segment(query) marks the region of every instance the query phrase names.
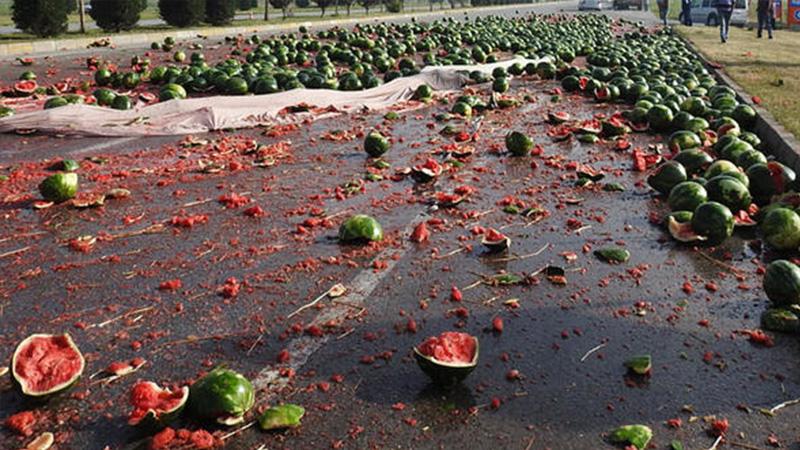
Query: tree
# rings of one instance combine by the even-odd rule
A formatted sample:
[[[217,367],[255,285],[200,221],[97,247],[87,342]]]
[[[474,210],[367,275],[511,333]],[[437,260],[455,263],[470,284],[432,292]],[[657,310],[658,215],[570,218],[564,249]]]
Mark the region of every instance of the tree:
[[[288,10],[293,0],[268,0],[268,2],[273,8],[282,9],[283,19],[286,19],[288,12]]]
[[[68,23],[68,3],[64,0],[14,0],[12,7],[12,18],[17,28],[25,32],[33,34],[40,37],[52,37],[63,33],[67,31]]]
[[[257,6],[257,1],[247,0],[238,0],[237,3],[238,9],[243,11],[247,11]]]
[[[77,12],[78,8],[78,1],[76,0],[65,0],[67,4],[67,10],[68,14],[71,14]]]
[[[131,30],[139,21],[141,12],[147,7],[147,0],[91,0],[91,7],[89,14],[94,20],[98,27],[106,31],[118,32],[122,30]]]
[[[206,0],[159,0],[158,6],[160,15],[163,20],[170,25],[178,27],[187,27],[197,25],[203,21],[205,14]]]
[[[324,17],[327,8],[334,3],[335,0],[314,0],[314,2],[321,10],[321,17]]]
[[[403,7],[403,0],[383,0],[386,10],[391,13],[398,13],[402,11]]]
[[[229,24],[235,16],[237,3],[237,0],[206,0],[205,11],[205,22],[217,26]]]
[[[380,0],[358,0],[358,2],[365,10],[367,15],[369,15],[369,12],[370,8],[378,4],[379,4]],[[349,14],[349,7],[348,9],[348,16]]]
[[[341,5],[345,6],[347,16],[351,16],[351,8],[355,1],[356,0],[338,0],[336,5],[337,9],[337,14],[338,12],[338,6]]]

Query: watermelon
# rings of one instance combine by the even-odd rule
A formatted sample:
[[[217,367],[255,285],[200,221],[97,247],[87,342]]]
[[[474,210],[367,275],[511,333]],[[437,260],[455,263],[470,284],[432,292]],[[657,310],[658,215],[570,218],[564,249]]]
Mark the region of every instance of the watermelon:
[[[508,151],[514,156],[527,156],[535,145],[532,139],[526,135],[517,131],[512,131],[505,136],[505,144]]]
[[[687,174],[683,165],[676,161],[667,161],[659,166],[648,176],[647,181],[652,188],[664,195],[668,195],[673,187],[678,184],[687,180]]]
[[[85,367],[85,362],[83,356],[68,333],[62,335],[34,334],[28,337],[17,346],[12,357],[11,367],[13,378],[20,388],[22,394],[32,397],[42,397],[58,393],[67,389],[77,382]]]
[[[693,149],[684,150],[677,153],[672,160],[681,163],[686,170],[687,174],[697,174],[704,171],[712,164],[713,158],[703,150],[698,148],[691,148]]]
[[[372,131],[365,136],[364,145],[364,151],[371,157],[376,158],[381,156],[387,152],[391,146],[391,144],[389,140],[377,131]]]
[[[779,250],[797,250],[800,246],[800,216],[794,211],[788,208],[779,207],[770,210],[766,214],[761,222],[761,231],[766,241],[773,247]]]
[[[354,243],[372,241],[381,241],[383,238],[383,231],[379,222],[371,216],[361,214],[350,217],[342,223],[339,229],[338,237],[341,243]]]
[[[732,235],[734,227],[734,219],[730,209],[720,203],[714,201],[703,203],[694,210],[691,225],[693,230],[699,234],[707,237],[709,243],[715,245],[720,243]]]
[[[138,381],[131,390],[129,400],[133,409],[127,418],[130,425],[157,428],[163,428],[176,419],[181,413],[189,398],[190,390],[188,386],[173,390],[161,387],[156,383],[148,381]]]
[[[693,181],[687,181],[676,184],[670,191],[668,198],[668,204],[673,211],[693,211],[700,205],[706,202],[708,198],[706,189],[698,183]]]
[[[775,305],[779,307],[783,307],[800,304],[800,268],[791,262],[786,260],[777,260],[770,263],[766,269],[763,280],[763,287],[766,294],[770,301]]]
[[[746,186],[735,178],[722,174],[708,180],[705,186],[709,200],[718,202],[728,207],[734,213],[743,210],[747,210],[752,202],[752,198]]]
[[[219,366],[195,382],[190,388],[188,409],[194,418],[202,420],[213,420],[220,424],[229,426],[238,424],[244,421],[244,416],[255,403],[255,391],[250,381],[239,373]]]
[[[479,346],[478,339],[466,333],[456,332],[444,332],[437,336],[430,337],[413,349],[416,361],[425,374],[429,376],[434,383],[444,386],[451,386],[460,382],[468,376],[477,366],[479,355]]]

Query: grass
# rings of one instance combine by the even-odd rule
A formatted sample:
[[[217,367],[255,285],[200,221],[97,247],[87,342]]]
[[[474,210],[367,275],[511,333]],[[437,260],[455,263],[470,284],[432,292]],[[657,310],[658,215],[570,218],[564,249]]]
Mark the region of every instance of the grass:
[[[729,42],[724,45],[720,43],[717,29],[713,27],[686,27],[680,26],[676,29],[695,45],[708,60],[721,64],[725,73],[751,95],[759,96],[763,101],[762,105],[790,132],[800,138],[800,103],[797,96],[800,91],[800,59],[796,56],[800,44],[800,33],[789,31],[776,31],[774,40],[763,39],[757,39],[754,31],[738,28],[731,28]]]

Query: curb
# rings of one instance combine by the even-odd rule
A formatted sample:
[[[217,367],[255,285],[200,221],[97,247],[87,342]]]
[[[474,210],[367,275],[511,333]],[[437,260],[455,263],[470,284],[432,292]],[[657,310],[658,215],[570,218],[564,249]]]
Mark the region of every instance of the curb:
[[[752,102],[751,97],[748,93],[720,69],[713,67],[703,54],[695,47],[693,43],[684,36],[676,33],[703,63],[709,71],[725,84],[732,88],[736,93],[739,101],[752,107],[758,113],[753,131],[762,139],[762,144],[768,149],[767,153],[774,156],[779,160],[797,172],[800,171],[800,143],[795,136],[786,130],[767,109]]]
[[[26,55],[32,55],[70,51],[86,50],[90,44],[105,37],[111,38],[115,48],[130,47],[163,40],[167,36],[171,36],[178,40],[188,40],[195,39],[200,35],[208,37],[220,37],[241,34],[294,31],[301,26],[312,28],[327,28],[339,25],[351,25],[368,21],[376,22],[401,19],[422,18],[430,16],[444,16],[459,15],[469,12],[503,11],[515,9],[531,8],[537,6],[560,3],[566,0],[553,0],[541,2],[471,8],[462,8],[432,11],[419,11],[412,13],[386,14],[373,16],[315,21],[293,21],[285,23],[261,25],[217,27],[206,27],[186,29],[172,29],[160,31],[125,34],[100,35],[89,38],[57,39],[0,44],[0,60]]]

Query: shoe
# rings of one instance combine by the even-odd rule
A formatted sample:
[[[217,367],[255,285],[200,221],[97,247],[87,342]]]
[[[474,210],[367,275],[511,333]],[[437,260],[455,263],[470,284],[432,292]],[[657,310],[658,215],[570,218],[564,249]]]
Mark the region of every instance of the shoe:
[[[762,37],[762,35],[761,34],[757,34],[757,38],[761,39]]]
[[[772,40],[773,38],[773,36],[769,36],[769,39]]]

